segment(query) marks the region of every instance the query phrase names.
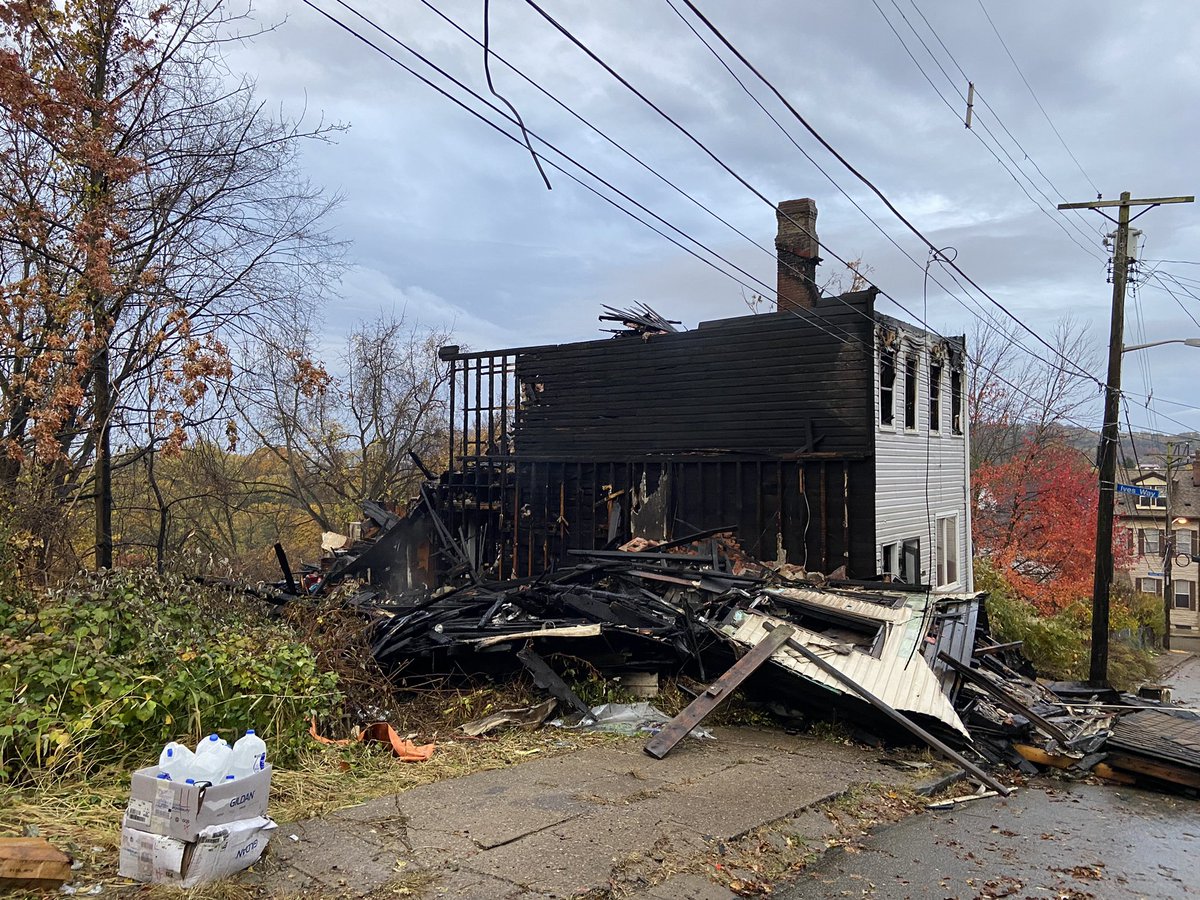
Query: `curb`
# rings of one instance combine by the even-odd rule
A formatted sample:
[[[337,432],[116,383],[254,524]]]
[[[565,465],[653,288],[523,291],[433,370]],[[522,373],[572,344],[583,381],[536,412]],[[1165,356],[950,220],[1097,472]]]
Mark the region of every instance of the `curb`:
[[[1197,654],[1193,652],[1187,652],[1181,656],[1176,660],[1171,660],[1169,664],[1162,667],[1159,671],[1159,679],[1165,681],[1173,676],[1186,664],[1197,658]]]
[[[942,777],[929,782],[914,789],[917,794],[928,797],[939,793],[957,783],[965,779],[968,774],[964,771],[959,769]]]

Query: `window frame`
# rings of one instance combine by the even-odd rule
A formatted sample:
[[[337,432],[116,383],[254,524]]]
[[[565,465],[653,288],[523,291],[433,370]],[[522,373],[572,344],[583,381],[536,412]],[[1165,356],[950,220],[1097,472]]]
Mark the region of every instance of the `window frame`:
[[[921,584],[921,565],[922,561],[920,537],[912,537],[900,542],[900,553],[897,577],[904,583],[915,585]],[[908,563],[909,559],[915,559],[916,572],[908,572]]]
[[[929,370],[929,432],[934,433],[941,433],[941,414],[941,384],[944,368],[943,363],[930,361]]]
[[[964,431],[963,414],[963,369],[951,369],[951,429],[953,435],[963,435]]]
[[[897,352],[893,349],[881,348],[879,358],[878,394],[880,407],[878,419],[880,427],[895,427],[895,384],[897,372]]]
[[[1163,596],[1163,586],[1162,579],[1145,576],[1138,579],[1138,590],[1142,593],[1152,594],[1159,597]],[[1151,584],[1151,588],[1147,590],[1146,585],[1147,581]]]
[[[920,356],[916,351],[905,354],[904,364],[905,380],[904,389],[904,428],[906,432],[914,432],[919,430],[919,386]]]
[[[1143,557],[1149,557],[1152,555],[1160,557],[1163,555],[1162,544],[1162,530],[1156,527],[1154,528],[1144,528],[1140,529],[1142,535],[1141,548]],[[1153,546],[1151,546],[1150,536],[1153,535]]]
[[[881,564],[880,575],[890,575],[894,578],[900,578],[899,570],[901,546],[899,542],[892,542],[887,544],[881,545]]]
[[[1196,582],[1180,579],[1172,579],[1172,610],[1196,610]],[[1185,588],[1182,598],[1185,602],[1180,604],[1181,595],[1179,591],[1180,586]]]
[[[936,564],[935,587],[942,588],[959,584],[961,563],[960,548],[959,515],[954,513],[949,515],[937,517],[935,525],[935,550]]]
[[[1175,554],[1184,554],[1190,557],[1195,553],[1195,532],[1187,528],[1177,528],[1173,530],[1173,550]],[[1186,538],[1187,544],[1186,550],[1181,544],[1180,537]]]

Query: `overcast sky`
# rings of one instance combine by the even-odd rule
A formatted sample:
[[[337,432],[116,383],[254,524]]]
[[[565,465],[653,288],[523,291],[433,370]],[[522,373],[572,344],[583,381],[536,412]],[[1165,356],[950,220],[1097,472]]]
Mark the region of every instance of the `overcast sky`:
[[[1097,349],[1106,344],[1110,295],[1101,232],[1112,229],[1097,213],[1059,214],[1052,204],[1132,192],[1136,198],[1197,193],[1200,8],[1191,2],[983,2],[1021,71],[1011,61],[977,0],[855,0],[832,2],[694,2],[822,135],[939,247],[953,247],[960,267],[1032,329],[1045,335],[1066,312],[1087,323]],[[755,281],[739,285],[552,169],[547,192],[529,154],[297,0],[262,0],[255,14],[281,27],[233,51],[232,66],[256,77],[263,100],[351,126],[336,143],[307,147],[302,162],[311,179],[345,196],[332,225],[351,246],[340,298],[324,314],[333,341],[354,322],[399,310],[425,324],[454,327],[458,342],[480,349],[596,338],[601,303],[623,306],[641,299],[689,328],[706,319],[745,314]],[[815,198],[821,240],[844,259],[863,258],[873,281],[911,310],[921,312],[926,248],[727,53],[725,58],[797,142],[903,249],[897,249],[759,110],[665,0],[543,0],[545,9],[768,199]],[[766,249],[773,246],[774,211],[571,43],[522,0],[492,0],[491,49],[633,154]],[[651,174],[507,67],[493,59],[495,87],[518,108],[527,126],[671,223],[771,286],[775,280],[774,259]],[[1178,204],[1145,214],[1144,283],[1130,300],[1127,343],[1200,335],[1200,266],[1151,260],[1200,261],[1200,207]],[[1174,344],[1126,356],[1133,426],[1200,430],[1200,413],[1166,401],[1199,406],[1200,350]],[[486,96],[481,49],[416,0],[350,4]],[[954,289],[970,310],[931,282],[926,319],[942,334],[970,333],[980,303],[990,318],[1005,318],[986,298]],[[482,0],[429,0],[473,35],[482,38]],[[408,64],[422,65],[333,0],[312,0]],[[974,128],[964,128],[966,82],[948,52],[976,85]],[[890,21],[950,106],[940,98],[889,26]],[[713,38],[679,0],[672,0],[709,40]],[[1144,409],[1150,374],[1157,416]],[[931,276],[953,288],[946,271],[934,265]],[[821,272],[832,276],[839,264],[828,257]],[[881,311],[910,317],[883,299]],[[900,13],[936,55],[935,63]],[[1020,340],[1048,356],[1031,336]]]

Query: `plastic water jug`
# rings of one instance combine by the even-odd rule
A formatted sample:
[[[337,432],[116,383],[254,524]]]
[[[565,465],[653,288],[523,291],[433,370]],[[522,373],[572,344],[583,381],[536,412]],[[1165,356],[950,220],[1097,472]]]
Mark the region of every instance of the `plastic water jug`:
[[[267,748],[265,742],[257,735],[253,729],[249,729],[243,737],[237,740],[232,750],[228,772],[239,778],[250,776],[264,769],[266,764],[266,754]]]
[[[192,776],[196,782],[218,783],[223,780],[229,769],[230,759],[232,751],[227,742],[214,733],[205,738],[197,745],[192,770]]]
[[[170,742],[164,746],[159,758],[159,776],[165,775],[172,781],[183,781],[187,778],[191,777],[194,763],[194,753],[186,746],[176,742]]]

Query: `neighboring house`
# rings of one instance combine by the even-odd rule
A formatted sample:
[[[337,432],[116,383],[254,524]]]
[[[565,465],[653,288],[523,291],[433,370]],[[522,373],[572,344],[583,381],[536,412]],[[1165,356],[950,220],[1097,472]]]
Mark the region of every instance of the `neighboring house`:
[[[1198,607],[1198,567],[1194,558],[1200,551],[1197,543],[1200,529],[1200,453],[1187,466],[1173,470],[1169,488],[1163,469],[1144,471],[1130,480],[1135,486],[1159,490],[1158,498],[1143,498],[1121,493],[1119,511],[1123,526],[1123,536],[1135,561],[1129,573],[1136,589],[1162,597],[1166,590],[1170,598],[1172,646],[1200,649],[1200,611]],[[1165,583],[1165,554],[1169,548],[1172,555],[1169,591]],[[1171,532],[1170,541],[1166,538],[1169,522]]]
[[[752,556],[860,580],[886,575],[946,592],[973,590],[970,533],[965,339],[940,337],[875,310],[875,288],[829,297],[817,289],[816,207],[811,200],[786,201],[778,210],[778,308],[770,313],[705,322],[687,332],[645,326],[607,339],[472,353],[445,346],[440,357],[452,366],[452,423],[448,472],[436,487],[436,507],[448,533],[461,536],[473,560],[504,578],[536,575],[569,558],[570,550],[617,546],[634,535],[663,540],[734,525],[740,545]]]

